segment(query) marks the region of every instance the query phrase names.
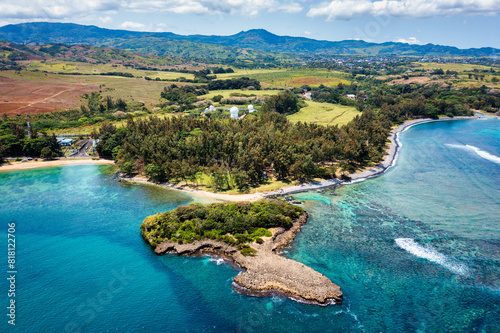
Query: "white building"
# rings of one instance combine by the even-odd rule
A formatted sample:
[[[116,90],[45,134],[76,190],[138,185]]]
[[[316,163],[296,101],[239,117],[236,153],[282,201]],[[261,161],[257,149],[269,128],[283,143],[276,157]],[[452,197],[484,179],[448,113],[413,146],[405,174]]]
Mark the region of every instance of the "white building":
[[[251,113],[256,111],[253,106],[254,105],[249,104],[251,105],[248,105],[248,112]]]
[[[237,119],[239,118],[238,111],[239,113],[239,109],[236,106],[232,106],[230,110],[230,114],[231,118]]]

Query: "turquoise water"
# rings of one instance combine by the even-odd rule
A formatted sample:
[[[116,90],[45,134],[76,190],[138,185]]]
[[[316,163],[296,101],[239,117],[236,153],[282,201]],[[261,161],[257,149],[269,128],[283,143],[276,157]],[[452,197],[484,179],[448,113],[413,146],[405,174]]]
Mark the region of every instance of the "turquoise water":
[[[6,276],[7,222],[15,222],[17,244],[16,327],[7,324],[6,309],[0,327],[1,332],[260,332],[497,332],[500,325],[500,163],[500,120],[493,119],[431,123],[414,127],[401,135],[402,149],[396,166],[380,177],[325,193],[312,192],[297,195],[312,216],[286,255],[315,268],[341,286],[345,296],[345,304],[323,308],[306,305],[282,298],[255,298],[236,294],[231,288],[231,280],[239,272],[226,264],[208,257],[186,258],[171,256],[156,256],[142,240],[138,228],[145,216],[197,200],[208,200],[154,186],[130,186],[117,181],[106,166],[73,166],[0,173],[0,247],[6,250],[0,267]],[[0,291],[4,296],[4,308],[8,306],[7,281],[2,279]]]

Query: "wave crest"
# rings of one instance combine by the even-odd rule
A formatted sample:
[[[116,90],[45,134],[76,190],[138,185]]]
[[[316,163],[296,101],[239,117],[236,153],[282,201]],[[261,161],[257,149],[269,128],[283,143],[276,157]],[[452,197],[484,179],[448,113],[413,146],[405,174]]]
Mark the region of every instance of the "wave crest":
[[[467,275],[469,270],[466,265],[460,263],[453,260],[449,258],[445,255],[431,248],[425,247],[417,243],[411,238],[399,238],[395,240],[396,244],[401,248],[414,255],[420,258],[422,258],[438,264],[442,266],[452,272],[459,275]]]
[[[497,164],[500,164],[500,157],[489,153],[478,148],[474,146],[468,145],[466,145],[466,147],[475,151],[477,155],[478,155],[481,157]]]

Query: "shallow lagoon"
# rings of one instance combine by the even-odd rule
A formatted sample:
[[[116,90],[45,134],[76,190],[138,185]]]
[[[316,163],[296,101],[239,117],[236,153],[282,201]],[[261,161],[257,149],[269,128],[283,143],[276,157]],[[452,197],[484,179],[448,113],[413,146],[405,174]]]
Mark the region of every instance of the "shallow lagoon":
[[[109,174],[107,166],[71,166],[0,173],[0,231],[6,236],[8,222],[16,222],[17,257],[16,328],[10,327],[6,319],[0,324],[1,331],[38,332],[66,331],[175,332],[300,332],[304,331],[353,332],[398,332],[493,331],[500,326],[500,165],[494,159],[500,155],[500,120],[491,119],[441,122],[415,126],[401,135],[402,149],[396,166],[381,177],[341,188],[332,193],[305,193],[295,196],[304,201],[311,217],[287,255],[320,271],[343,288],[345,304],[323,308],[305,305],[283,298],[255,298],[236,294],[231,288],[231,280],[238,272],[225,263],[205,257],[187,258],[154,255],[141,238],[139,227],[145,216],[191,202],[209,200],[149,185],[132,186],[122,184]],[[8,291],[7,281],[3,279],[0,289]],[[6,259],[0,267],[7,272]]]

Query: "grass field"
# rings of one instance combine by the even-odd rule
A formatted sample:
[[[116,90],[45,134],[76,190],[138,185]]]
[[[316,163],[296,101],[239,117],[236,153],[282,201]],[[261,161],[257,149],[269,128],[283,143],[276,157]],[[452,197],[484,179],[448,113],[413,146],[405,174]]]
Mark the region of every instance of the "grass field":
[[[456,71],[460,73],[467,71],[471,71],[475,69],[480,70],[478,71],[485,70],[490,70],[491,66],[487,66],[470,64],[463,64],[443,63],[413,63],[419,67],[416,68],[422,68],[426,70],[439,69],[440,67],[444,71],[450,70],[451,71]],[[494,68],[500,68],[500,66],[494,66]]]
[[[306,122],[324,125],[344,125],[351,121],[355,116],[361,114],[354,107],[338,105],[327,103],[322,103],[310,101],[307,101],[308,106],[303,108],[298,112],[289,116],[288,115],[288,120],[293,123],[298,122]]]
[[[235,73],[217,75],[218,79],[224,79],[240,77],[247,77],[261,81],[262,88],[270,87],[273,88],[300,87],[303,85],[308,85],[314,87],[322,84],[328,86],[336,86],[341,82],[344,84],[350,84],[350,82],[347,78],[346,74],[338,72],[321,69],[260,69],[256,70],[236,70]]]
[[[110,72],[120,72],[129,73],[138,78],[148,76],[154,79],[158,77],[163,80],[174,80],[181,77],[188,79],[194,79],[194,75],[186,73],[170,72],[168,71],[140,70],[125,66],[121,64],[100,64],[98,65],[90,63],[77,62],[63,61],[50,60],[46,61],[30,61],[24,62],[28,70],[33,71],[33,70],[46,71],[50,73],[65,73],[98,74]]]

